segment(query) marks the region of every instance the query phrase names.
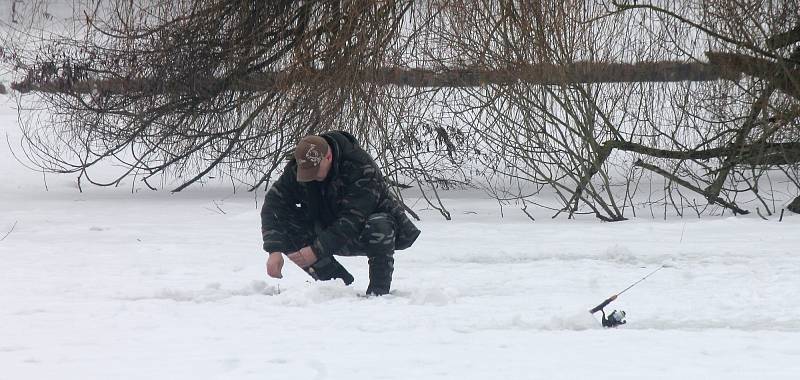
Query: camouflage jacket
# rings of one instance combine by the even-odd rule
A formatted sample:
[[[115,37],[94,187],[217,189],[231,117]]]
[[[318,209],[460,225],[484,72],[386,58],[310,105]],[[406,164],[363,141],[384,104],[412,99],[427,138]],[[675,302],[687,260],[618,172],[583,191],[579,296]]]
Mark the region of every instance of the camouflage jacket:
[[[319,257],[333,254],[359,236],[369,215],[376,213],[389,213],[395,220],[395,249],[401,250],[411,246],[420,232],[408,218],[399,202],[388,190],[388,186],[374,160],[358,144],[354,137],[347,132],[335,131],[323,135],[333,151],[333,161],[330,172],[324,182],[313,181],[304,183],[296,181],[296,163],[293,158],[286,166],[282,174],[267,193],[261,212],[263,247],[266,252],[290,252],[300,248],[288,228],[289,223],[314,228],[316,237],[311,247]]]

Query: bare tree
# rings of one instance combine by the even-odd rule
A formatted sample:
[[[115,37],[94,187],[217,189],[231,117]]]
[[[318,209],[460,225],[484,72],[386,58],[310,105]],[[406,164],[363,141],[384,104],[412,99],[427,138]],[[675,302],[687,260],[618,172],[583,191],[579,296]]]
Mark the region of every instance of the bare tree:
[[[754,201],[769,213],[776,209],[771,174],[797,185],[798,137],[796,82],[792,57],[776,49],[774,41],[791,42],[782,28],[796,23],[792,4],[771,5],[764,2],[712,2],[676,4],[674,11],[649,5],[615,4],[611,7],[589,2],[497,1],[466,0],[450,2],[439,29],[451,52],[439,60],[442,66],[507,70],[515,80],[459,90],[460,102],[449,101],[448,108],[476,138],[478,151],[485,153],[480,164],[491,170],[485,184],[500,200],[515,200],[524,207],[538,203],[537,195],[548,189],[562,204],[554,206],[554,215],[588,212],[607,221],[624,220],[643,178],[661,178],[662,196],[654,202],[673,208],[680,216],[688,208],[701,213],[716,210],[701,206],[705,202],[741,215],[750,212],[738,204],[738,200]],[[707,61],[718,75],[713,81],[671,82],[668,78],[616,83],[592,83],[576,67],[600,68],[614,62],[633,64],[632,69],[647,67],[635,62]],[[561,68],[548,83],[529,81],[519,74],[543,67]]]
[[[39,165],[60,173],[78,173],[80,177],[96,185],[114,185],[127,176],[137,176],[146,182],[167,171],[178,176],[188,175],[174,191],[179,191],[222,167],[246,172],[254,188],[268,179],[299,136],[338,126],[364,135],[367,131],[359,118],[360,108],[354,106],[374,92],[360,77],[362,68],[383,66],[389,45],[409,5],[407,1],[235,1],[189,0],[136,2],[115,1],[85,14],[85,37],[54,40],[27,65],[27,78],[14,86],[21,91],[35,86],[53,89],[39,94],[50,119],[31,118],[25,125],[28,157]],[[92,178],[89,169],[110,160],[127,169],[117,177],[103,181]]]
[[[141,5],[116,0],[103,7],[85,8],[81,38],[57,38],[30,54],[15,52],[15,64],[28,72],[13,88],[37,93],[43,113],[31,113],[25,125],[28,158],[50,170],[75,174],[95,184],[114,185],[131,174],[147,182],[165,173],[183,176],[179,191],[216,171],[227,171],[255,188],[270,178],[300,135],[331,129],[346,129],[356,134],[377,157],[398,189],[417,185],[430,205],[449,218],[438,192],[455,187],[481,186],[502,202],[517,202],[530,217],[529,206],[550,209],[553,216],[589,213],[604,221],[622,221],[642,207],[672,209],[677,215],[729,212],[745,215],[754,205],[769,214],[782,206],[779,198],[798,193],[800,168],[800,72],[798,3],[761,0],[662,2],[658,3],[524,0],[256,1],[184,0],[176,2],[154,1]],[[89,169],[107,162],[121,164],[125,171],[103,182],[90,176]]]

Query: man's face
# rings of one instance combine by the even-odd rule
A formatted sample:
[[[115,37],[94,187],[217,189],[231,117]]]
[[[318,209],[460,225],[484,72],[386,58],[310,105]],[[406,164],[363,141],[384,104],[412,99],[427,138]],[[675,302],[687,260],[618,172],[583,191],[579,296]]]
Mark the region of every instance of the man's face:
[[[315,180],[321,182],[325,180],[330,170],[332,163],[332,154],[331,149],[329,149],[325,157],[320,163],[320,167],[317,173]]]

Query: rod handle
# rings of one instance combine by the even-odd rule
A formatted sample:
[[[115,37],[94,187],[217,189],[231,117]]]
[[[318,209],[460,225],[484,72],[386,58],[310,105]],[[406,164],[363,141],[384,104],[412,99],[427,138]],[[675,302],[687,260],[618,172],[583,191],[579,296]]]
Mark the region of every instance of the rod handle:
[[[618,295],[615,294],[604,301],[600,304],[590,310],[590,313],[593,314],[601,310],[606,306],[612,302],[617,299]]]

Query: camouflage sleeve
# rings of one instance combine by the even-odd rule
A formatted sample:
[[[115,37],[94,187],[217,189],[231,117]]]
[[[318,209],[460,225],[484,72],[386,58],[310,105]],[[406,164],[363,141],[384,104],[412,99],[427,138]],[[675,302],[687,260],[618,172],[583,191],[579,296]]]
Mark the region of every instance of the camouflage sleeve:
[[[266,194],[264,202],[261,211],[261,217],[263,248],[266,252],[287,252],[293,249],[290,239],[289,233],[285,227],[288,221],[298,217],[298,210],[295,206],[299,201],[297,198],[297,184],[295,178],[295,167],[290,163],[285,168],[283,173]]]
[[[319,233],[311,247],[319,257],[330,256],[338,249],[345,246],[358,236],[363,228],[367,217],[373,213],[377,207],[380,195],[380,174],[375,167],[368,163],[352,169],[357,175],[350,179],[344,190],[343,199],[344,204],[341,205],[341,210],[336,219],[329,227]]]

